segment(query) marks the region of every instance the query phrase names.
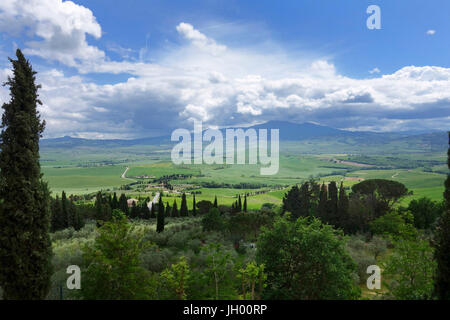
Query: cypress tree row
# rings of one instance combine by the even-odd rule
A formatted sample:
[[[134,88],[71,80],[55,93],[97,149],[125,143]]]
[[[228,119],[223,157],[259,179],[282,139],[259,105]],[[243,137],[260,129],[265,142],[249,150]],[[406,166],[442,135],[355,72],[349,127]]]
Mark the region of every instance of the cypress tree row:
[[[435,252],[435,257],[437,264],[437,269],[435,281],[435,292],[438,299],[445,300],[450,300],[450,174],[447,174],[447,178],[445,182],[444,201],[445,199],[446,209],[444,213],[441,217],[436,231],[435,244],[436,249]],[[450,147],[448,150],[448,167],[450,170]],[[449,146],[450,144],[450,131],[449,133]]]
[[[45,128],[45,121],[41,121],[37,108],[37,104],[42,104],[38,98],[37,90],[41,87],[35,84],[35,72],[29,62],[18,48],[16,52],[17,60],[9,59],[13,66],[13,76],[8,78],[7,84],[10,88],[10,101],[2,105],[3,111],[0,139],[0,245],[0,285],[3,289],[5,299],[44,299],[48,294],[50,287],[50,279],[52,271],[51,262],[52,250],[49,236],[50,220],[50,197],[47,184],[42,180],[39,161],[39,140]]]

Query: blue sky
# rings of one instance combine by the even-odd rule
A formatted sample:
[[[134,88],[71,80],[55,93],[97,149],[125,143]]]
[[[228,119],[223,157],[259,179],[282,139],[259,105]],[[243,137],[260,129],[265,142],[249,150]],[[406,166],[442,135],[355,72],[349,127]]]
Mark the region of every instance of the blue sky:
[[[164,134],[178,127],[188,127],[194,118],[210,126],[248,125],[270,120],[310,121],[344,129],[384,131],[447,129],[450,122],[450,18],[450,2],[409,0],[384,1],[342,0],[268,1],[137,1],[95,0],[70,2],[58,0],[2,0],[0,7],[0,80],[6,78],[10,67],[6,57],[14,55],[15,48],[20,47],[31,60],[43,86],[41,95],[44,105],[40,111],[47,120],[46,137],[69,135],[93,138],[128,138]],[[368,30],[366,8],[373,3],[381,8],[381,30]],[[9,98],[5,87],[0,90],[0,103]]]

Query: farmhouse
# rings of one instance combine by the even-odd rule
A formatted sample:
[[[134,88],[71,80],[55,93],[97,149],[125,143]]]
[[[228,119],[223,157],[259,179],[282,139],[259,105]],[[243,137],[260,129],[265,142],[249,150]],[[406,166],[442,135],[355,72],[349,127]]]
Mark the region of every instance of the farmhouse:
[[[135,205],[137,205],[138,201],[137,199],[131,198],[127,200],[127,203],[128,207],[132,207],[134,201]]]

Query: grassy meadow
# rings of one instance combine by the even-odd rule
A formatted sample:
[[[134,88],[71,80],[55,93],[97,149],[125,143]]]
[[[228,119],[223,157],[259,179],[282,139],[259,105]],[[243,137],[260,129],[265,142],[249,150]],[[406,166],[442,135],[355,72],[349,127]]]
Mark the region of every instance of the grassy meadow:
[[[334,153],[322,151],[327,145],[330,152],[336,149],[342,144],[348,146],[348,141],[335,141],[335,145],[322,141],[311,142],[282,142],[280,149],[279,171],[276,175],[264,176],[260,174],[260,165],[242,165],[232,164],[196,165],[192,164],[174,165],[170,160],[170,149],[167,145],[155,146],[133,146],[105,148],[101,147],[79,147],[58,149],[44,148],[41,152],[41,162],[44,178],[48,183],[54,195],[64,190],[69,194],[90,194],[100,190],[122,192],[134,197],[152,197],[157,192],[163,191],[164,200],[172,205],[173,201],[181,202],[181,192],[188,192],[188,206],[192,205],[192,193],[196,192],[196,201],[206,200],[213,201],[217,195],[219,204],[230,205],[235,201],[238,194],[248,194],[248,209],[257,209],[264,203],[280,204],[284,194],[289,186],[300,183],[310,178],[323,182],[334,181],[342,182],[348,188],[362,180],[378,178],[399,181],[412,191],[413,195],[404,198],[400,204],[407,204],[410,200],[426,196],[434,200],[442,200],[443,184],[445,177],[445,152],[418,152],[415,147],[404,152],[387,153],[389,150],[367,148],[367,153],[355,153],[359,149],[364,150],[364,146],[353,146],[352,153],[338,152]],[[168,181],[173,187],[173,191],[163,190],[158,186],[164,176],[171,176]],[[121,176],[128,167],[125,178]]]

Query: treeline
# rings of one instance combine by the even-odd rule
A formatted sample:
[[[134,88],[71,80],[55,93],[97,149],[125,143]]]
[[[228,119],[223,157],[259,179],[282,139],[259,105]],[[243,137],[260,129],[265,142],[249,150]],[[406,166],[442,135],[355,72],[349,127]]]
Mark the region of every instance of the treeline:
[[[359,156],[351,156],[339,158],[341,160],[345,160],[365,164],[374,165],[379,167],[375,169],[386,168],[413,169],[423,167],[431,167],[444,164],[444,162],[437,160],[415,160],[396,157],[390,156],[379,156],[381,157],[373,156],[361,155]]]
[[[51,198],[51,231],[53,232],[71,227],[78,231],[85,225],[84,213],[82,207],[75,205],[72,195],[68,200],[66,194],[63,190],[60,199],[58,194],[55,199]]]
[[[342,230],[347,234],[364,233],[370,231],[371,223],[391,211],[395,211],[398,216],[404,216],[409,212],[414,218],[414,224],[419,228],[429,228],[444,211],[444,204],[434,202],[426,198],[411,202],[408,208],[400,207],[394,210],[394,205],[403,197],[412,194],[403,184],[395,181],[380,179],[374,179],[361,182],[352,186],[352,192],[348,195],[342,183],[338,187],[335,181],[321,185],[313,180],[307,181],[299,186],[295,186],[283,197],[282,213],[289,212],[294,220],[300,217],[317,217],[322,221]]]
[[[225,183],[221,182],[206,181],[202,182],[196,182],[196,184],[198,184],[205,188],[223,188],[244,189],[257,189],[267,187],[269,186],[267,184],[255,183],[249,183],[243,182],[236,184]],[[280,186],[273,186],[276,187],[282,187]]]

